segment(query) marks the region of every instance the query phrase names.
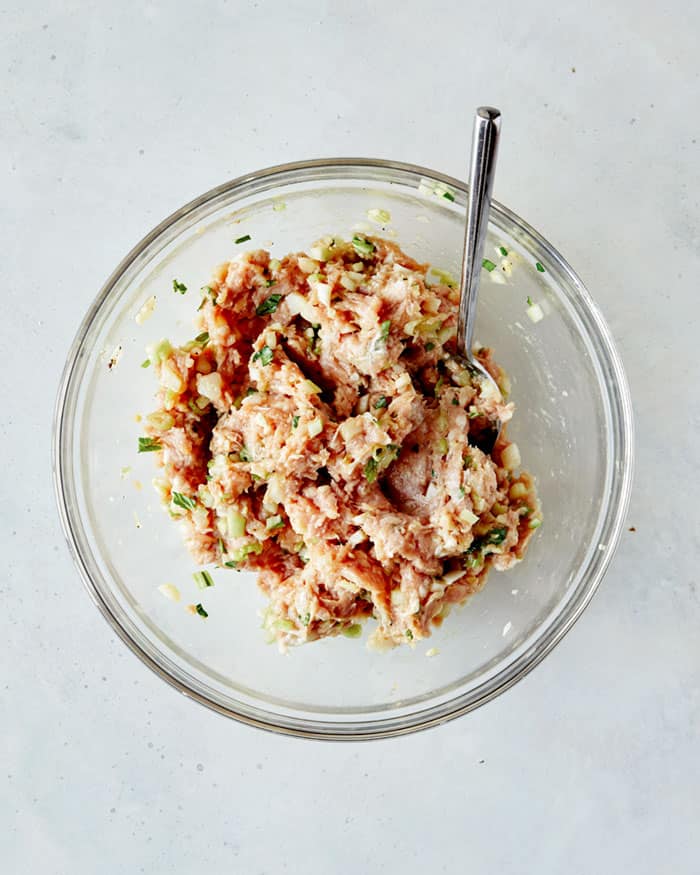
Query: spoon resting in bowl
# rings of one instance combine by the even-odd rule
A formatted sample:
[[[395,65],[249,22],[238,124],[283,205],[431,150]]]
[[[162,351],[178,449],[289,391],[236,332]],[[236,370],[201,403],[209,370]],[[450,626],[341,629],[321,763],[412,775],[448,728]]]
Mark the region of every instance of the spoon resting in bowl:
[[[501,113],[497,108],[483,106],[476,110],[473,129],[466,225],[462,263],[461,290],[458,318],[457,345],[458,354],[469,371],[482,396],[491,396],[499,403],[502,399],[501,392],[496,382],[474,355],[472,347],[480,278],[493,186],[500,129]],[[473,423],[473,437],[470,429],[470,441],[487,454],[491,453],[501,432],[502,424],[500,420],[482,417]]]

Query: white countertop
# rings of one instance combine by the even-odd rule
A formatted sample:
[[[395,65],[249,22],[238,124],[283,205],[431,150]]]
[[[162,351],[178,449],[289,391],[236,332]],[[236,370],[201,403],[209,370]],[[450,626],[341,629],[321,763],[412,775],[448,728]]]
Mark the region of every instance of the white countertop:
[[[0,392],[3,477],[0,536],[3,552],[0,682],[0,868],[9,875],[90,875],[101,873],[434,873],[697,873],[700,847],[700,614],[698,485],[700,197],[700,6],[686,3],[608,3],[501,2],[479,23],[484,3],[313,2],[10,2],[0,10],[3,252],[0,267],[5,305],[0,330],[5,366]],[[581,274],[610,321],[628,370],[638,422],[637,476],[627,532],[597,597],[565,641],[526,679],[483,709],[436,730],[387,742],[339,745],[275,737],[228,721],[179,696],[130,654],[101,619],[78,581],[60,532],[48,473],[51,417],[59,373],[79,319],[116,262],[147,230],[182,203],[225,179],[273,163],[316,156],[369,155],[412,161],[463,177],[472,108],[483,102],[502,107],[505,125],[495,194],[549,237]]]

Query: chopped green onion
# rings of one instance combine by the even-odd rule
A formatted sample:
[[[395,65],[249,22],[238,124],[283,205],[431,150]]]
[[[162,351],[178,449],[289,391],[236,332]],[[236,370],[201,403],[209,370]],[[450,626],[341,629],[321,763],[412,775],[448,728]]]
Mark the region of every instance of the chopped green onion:
[[[196,501],[190,497],[178,492],[174,491],[172,493],[172,500],[173,504],[186,510],[193,510],[196,506]]]
[[[446,191],[442,193],[442,197],[454,203],[455,199],[455,198],[453,194],[448,191]]]
[[[320,417],[316,417],[308,423],[307,428],[309,437],[313,438],[322,432],[323,428],[323,423]]]
[[[229,561],[225,561],[224,564],[225,567],[230,568],[236,569],[238,568],[238,564],[237,562]]]
[[[269,346],[265,345],[252,356],[252,361],[260,360],[262,366],[266,366],[270,364],[273,358],[273,351]]]
[[[198,311],[202,309],[206,302],[208,297],[211,297],[212,301],[216,299],[216,291],[209,286],[205,285],[200,288],[200,292],[202,292],[204,296],[198,308],[197,307]]]
[[[201,603],[198,603],[195,607],[196,613],[202,617],[206,618],[209,616],[207,611],[204,608]]]
[[[204,346],[209,342],[209,333],[205,331],[199,334],[195,339],[195,343],[200,344]]]
[[[293,415],[292,420],[292,429],[296,429],[299,423],[300,417],[299,415]]]
[[[446,438],[441,438],[438,442],[438,450],[441,455],[446,455],[448,451],[449,447],[448,442]]]
[[[459,401],[457,397],[453,397],[451,401],[452,405],[455,406],[459,406]]]
[[[508,255],[508,251],[504,246],[500,246],[499,249],[500,252],[503,257],[504,255],[504,257]]]
[[[413,640],[414,636],[412,630],[408,629],[407,629],[405,633],[406,636],[409,640]]]
[[[244,545],[232,554],[232,559],[237,563],[244,561],[249,554],[261,554],[263,547],[262,543],[255,542]]]
[[[281,515],[270,516],[266,521],[266,527],[268,531],[272,531],[279,528],[284,527],[285,523]]]
[[[193,578],[198,588],[203,589],[214,586],[214,582],[209,572],[205,570],[193,573]]]
[[[272,294],[256,308],[256,315],[263,316],[271,314],[275,312],[282,297],[282,294]]]
[[[368,483],[372,483],[376,480],[377,476],[377,461],[373,457],[369,459],[364,468],[364,474],[366,479]]]
[[[380,409],[388,407],[388,400],[385,395],[381,395],[374,405],[375,409]]]
[[[310,613],[306,612],[303,616],[300,615],[299,619],[302,625],[304,626],[308,626],[310,622],[311,616],[310,618]]]
[[[506,538],[508,531],[507,527],[498,527],[489,531],[485,538],[484,543],[496,545],[501,544]]]
[[[391,328],[391,320],[386,320],[381,323],[380,328],[380,339],[384,341],[388,339]]]
[[[246,528],[246,517],[242,514],[234,509],[230,509],[226,515],[226,526],[228,533],[231,538],[239,538],[244,536]]]
[[[245,235],[240,237],[236,239],[235,239],[234,243],[236,244],[240,244],[251,240],[251,236],[248,234]]]
[[[162,449],[162,445],[155,439],[148,437],[138,437],[138,453],[158,451]]]
[[[354,235],[352,238],[352,244],[355,251],[362,258],[371,256],[375,249],[374,244],[359,235]]]
[[[529,307],[531,307],[533,306],[533,302],[531,296],[528,295],[526,299],[526,302]]]
[[[537,261],[535,265],[538,272],[540,272],[544,273],[545,269],[543,265],[538,261]]]
[[[529,526],[530,529],[535,529],[542,525],[542,520],[537,518],[535,518],[530,521]]]
[[[151,361],[150,358],[146,358],[141,364],[141,368],[147,368],[151,365]]]
[[[497,265],[489,259],[484,258],[482,262],[482,267],[489,272],[493,271]]]
[[[360,623],[355,623],[350,625],[343,628],[342,633],[345,637],[352,638],[356,638],[361,636],[362,632],[362,627]]]
[[[242,462],[251,462],[252,458],[249,452],[244,445],[239,452],[239,460]]]
[[[174,293],[179,293],[183,295],[187,292],[187,286],[183,283],[179,282],[177,279],[173,279],[172,285]]]
[[[387,225],[391,220],[391,215],[389,211],[382,209],[375,208],[367,210],[367,215],[369,219],[381,225]]]
[[[435,343],[431,342],[429,342],[425,344],[425,351],[430,351],[434,349],[435,347]]]

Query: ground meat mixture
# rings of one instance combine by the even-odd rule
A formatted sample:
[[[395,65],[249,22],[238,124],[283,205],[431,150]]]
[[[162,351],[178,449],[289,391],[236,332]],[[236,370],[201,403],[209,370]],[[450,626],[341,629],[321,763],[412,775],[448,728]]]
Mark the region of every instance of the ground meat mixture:
[[[519,470],[519,452],[503,433],[492,453],[486,456],[469,438],[484,416],[508,422],[514,408],[505,401],[508,380],[485,347],[475,353],[500,386],[504,397],[473,384],[455,351],[458,290],[446,282],[429,284],[426,265],[418,264],[387,239],[355,236],[350,242],[328,236],[304,252],[276,260],[266,250],[251,251],[215,270],[198,312],[200,335],[180,348],[161,340],[150,355],[159,377],[159,409],[148,417],[146,448],[157,450],[163,474],[156,482],[172,516],[182,522],[186,543],[198,563],[258,571],[260,586],[270,601],[263,626],[284,647],[337,634],[360,635],[364,620],[375,619],[372,643],[379,646],[416,642],[483,585],[489,569],[507,570],[520,559],[541,518],[532,478]]]

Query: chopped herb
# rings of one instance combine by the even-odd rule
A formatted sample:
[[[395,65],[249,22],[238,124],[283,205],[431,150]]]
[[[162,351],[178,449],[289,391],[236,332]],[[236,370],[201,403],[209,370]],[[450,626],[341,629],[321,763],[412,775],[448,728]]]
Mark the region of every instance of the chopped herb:
[[[271,314],[275,312],[279,304],[282,297],[281,294],[272,294],[256,308],[256,314],[259,316],[263,316]]]
[[[299,423],[300,417],[299,415],[293,415],[292,420],[292,428],[295,429],[297,428]]]
[[[235,240],[235,244],[240,244],[251,240],[251,236],[248,234],[245,235],[240,237]]]
[[[499,249],[500,252],[503,257],[504,255],[504,257],[508,255],[508,251],[504,246],[500,246]]]
[[[179,492],[173,491],[172,494],[172,500],[173,504],[186,510],[193,510],[196,506],[196,501],[193,499]]]
[[[151,365],[151,361],[150,358],[146,358],[141,364],[141,368],[147,368]]]
[[[239,460],[243,462],[251,462],[252,458],[249,452],[244,445],[239,452]]]
[[[480,414],[478,410],[474,408],[472,408],[468,411],[468,415],[467,413],[469,419],[473,419],[477,418]]]
[[[195,607],[196,613],[202,617],[206,618],[209,616],[207,611],[204,608],[201,603],[198,603]]]
[[[364,474],[366,479],[368,483],[372,483],[376,480],[377,476],[377,463],[376,459],[372,456],[367,462],[364,468]]]
[[[460,494],[464,497],[466,495],[466,491],[464,487],[460,485],[459,490]]]
[[[538,261],[535,264],[537,271],[540,272],[544,273],[545,269],[543,265]]]
[[[497,265],[489,259],[484,258],[482,262],[482,267],[489,272],[493,271]]]
[[[266,287],[268,288],[274,285],[275,280],[271,278],[270,278],[266,280]]]
[[[388,400],[385,395],[381,395],[374,405],[375,409],[380,409],[388,407]]]
[[[498,544],[502,543],[505,539],[507,535],[508,531],[506,527],[499,527],[491,530],[488,534],[486,543],[493,544]]]
[[[199,571],[192,574],[193,578],[198,588],[203,589],[214,586],[214,582],[209,571]]]
[[[248,397],[254,394],[257,394],[258,392],[257,388],[252,387],[248,387],[245,393],[244,397]]]
[[[408,629],[407,629],[405,633],[406,636],[409,640],[413,640],[414,636],[412,630]]]
[[[138,437],[138,453],[158,451],[162,449],[162,445],[155,439],[148,437]]]
[[[179,293],[183,295],[187,292],[187,286],[183,283],[179,282],[177,279],[173,279],[172,285],[174,293]]]
[[[435,385],[434,392],[435,397],[437,397],[443,385],[444,381],[444,379],[442,375],[440,375]]]
[[[458,398],[454,397],[453,397],[451,401],[452,405],[455,406],[459,406],[459,402]]]
[[[455,198],[453,194],[449,191],[445,191],[444,193],[443,191],[442,197],[454,203],[455,199]]]
[[[384,341],[388,339],[391,328],[391,320],[386,320],[381,323],[380,328],[380,339]]]
[[[209,333],[205,331],[198,335],[195,339],[195,343],[200,344],[204,346],[209,342]]]
[[[498,527],[491,530],[484,535],[474,538],[474,539],[467,552],[471,554],[476,552],[488,545],[499,545],[504,541],[507,535],[508,531],[507,527]]]
[[[260,360],[262,366],[266,366],[270,364],[273,358],[273,351],[269,346],[265,345],[252,356],[252,361]]]
[[[279,528],[284,527],[285,523],[281,515],[270,516],[266,521],[266,528],[269,532]]]
[[[312,324],[311,328],[312,334],[310,341],[309,347],[311,352],[315,354],[318,352],[318,345],[320,338],[320,334],[321,324]]]
[[[535,306],[534,305],[531,296],[528,295],[526,299],[526,302],[529,307]]]
[[[310,613],[306,612],[302,617],[300,614],[299,619],[300,621],[303,626],[308,626],[310,622]]]
[[[224,567],[236,569],[238,568],[238,563],[236,562],[231,561],[228,561],[224,562]]]
[[[217,299],[216,298],[216,291],[209,286],[205,285],[200,288],[200,292],[202,292],[204,296],[198,308],[197,307],[198,311],[202,309],[206,302],[209,297],[213,300]]]
[[[352,638],[356,638],[361,636],[362,632],[362,625],[358,623],[354,623],[347,626],[342,629],[342,633],[345,637]]]
[[[352,244],[356,253],[362,258],[371,256],[375,249],[375,245],[363,237],[355,234],[352,238]]]
[[[530,521],[529,526],[530,529],[535,529],[542,525],[542,520],[540,519],[535,518]]]
[[[435,347],[435,343],[431,342],[429,342],[425,344],[425,351],[430,351],[434,349]]]

